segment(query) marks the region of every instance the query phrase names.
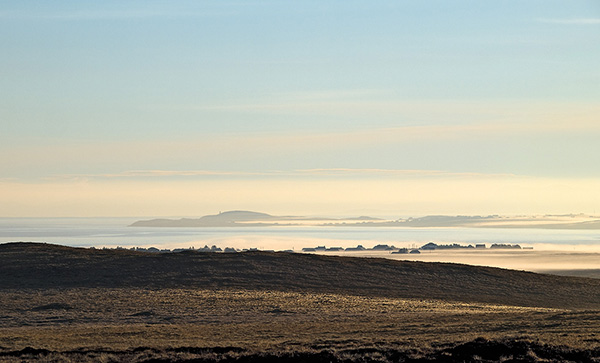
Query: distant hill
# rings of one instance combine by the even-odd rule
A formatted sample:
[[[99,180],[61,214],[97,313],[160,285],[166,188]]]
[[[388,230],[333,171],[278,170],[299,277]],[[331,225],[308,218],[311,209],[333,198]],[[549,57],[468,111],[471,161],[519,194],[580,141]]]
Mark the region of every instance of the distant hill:
[[[186,218],[178,219],[157,219],[137,221],[130,225],[133,227],[216,227],[261,226],[286,225],[286,224],[295,225],[304,222],[312,221],[317,225],[328,223],[341,223],[341,219],[329,218],[317,218],[297,216],[275,216],[264,213],[249,211],[228,211],[213,215],[209,215],[201,217],[197,219]],[[365,216],[343,219],[350,221],[378,221],[381,219]]]
[[[456,264],[419,262],[372,258],[342,257],[280,252],[206,253],[187,251],[179,253],[157,254],[124,250],[97,250],[36,243],[0,243],[0,289],[104,287],[238,289],[328,293],[403,298],[436,299],[454,301],[557,308],[600,309],[600,279],[556,276],[495,268]]]
[[[226,227],[235,226],[237,222],[262,221],[267,221],[275,219],[276,217],[263,213],[248,211],[228,211],[213,215],[209,215],[196,219],[184,218],[176,220],[170,219],[158,219],[137,221],[130,225],[132,226],[139,227]]]
[[[600,220],[595,217],[587,217],[579,215],[549,216],[551,215],[538,217],[534,216],[511,217],[503,216],[455,216],[431,215],[428,216],[388,222],[385,224],[389,226],[410,227],[462,227],[485,228],[525,228],[548,229],[600,229]]]
[[[420,228],[443,227],[492,228],[525,228],[548,229],[600,229],[600,219],[597,217],[581,215],[509,216],[457,216],[433,215],[415,218],[388,220],[366,216],[343,218],[309,217],[297,216],[275,216],[263,213],[248,211],[228,211],[213,215],[209,215],[194,219],[190,218],[172,219],[157,219],[136,221],[129,226],[136,227],[247,227],[262,227],[286,225],[303,225],[337,227],[397,227]]]

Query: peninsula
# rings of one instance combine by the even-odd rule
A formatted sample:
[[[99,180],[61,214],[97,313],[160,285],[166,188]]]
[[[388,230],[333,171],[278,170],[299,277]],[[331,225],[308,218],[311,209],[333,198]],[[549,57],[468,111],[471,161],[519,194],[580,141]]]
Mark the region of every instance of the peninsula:
[[[264,213],[249,211],[228,211],[213,215],[208,215],[198,218],[164,219],[138,220],[129,226],[134,227],[261,227],[284,226],[347,227],[397,227],[420,228],[445,227],[482,228],[526,228],[549,229],[600,229],[600,217],[581,214],[549,215],[535,216],[503,216],[499,215],[477,216],[455,216],[435,215],[412,218],[384,219],[365,216],[342,218],[295,216],[276,216]]]

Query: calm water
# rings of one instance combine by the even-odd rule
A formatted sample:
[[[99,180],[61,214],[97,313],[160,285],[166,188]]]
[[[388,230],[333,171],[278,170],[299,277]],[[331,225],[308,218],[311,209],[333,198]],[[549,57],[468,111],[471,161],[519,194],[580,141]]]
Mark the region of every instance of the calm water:
[[[0,218],[0,242],[27,241],[46,242],[72,246],[91,247],[131,247],[136,246],[168,248],[214,245],[221,247],[276,249],[274,250],[295,249],[320,245],[346,247],[355,246],[359,244],[369,247],[382,243],[395,245],[397,247],[417,247],[427,242],[472,244],[479,243],[517,243],[523,246],[531,246],[538,250],[573,250],[600,251],[600,231],[554,230],[530,229],[422,228],[321,227],[249,227],[227,228],[159,228],[127,227],[138,218]]]

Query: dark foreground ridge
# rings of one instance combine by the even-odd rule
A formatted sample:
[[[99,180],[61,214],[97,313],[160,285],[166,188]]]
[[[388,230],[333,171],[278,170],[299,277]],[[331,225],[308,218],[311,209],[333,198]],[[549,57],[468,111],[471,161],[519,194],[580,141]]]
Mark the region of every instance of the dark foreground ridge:
[[[583,350],[570,348],[565,346],[556,346],[519,339],[490,340],[480,338],[461,344],[452,344],[430,349],[400,349],[392,347],[359,347],[334,350],[326,349],[317,346],[295,351],[276,351],[254,352],[238,347],[184,347],[161,349],[146,347],[140,347],[122,351],[81,349],[69,351],[54,351],[29,347],[16,351],[0,351],[0,358],[11,358],[26,361],[48,359],[55,361],[90,361],[109,356],[111,361],[156,363],[163,362],[227,363],[258,362],[318,362],[336,363],[371,362],[533,362],[593,362],[600,359],[600,349]]]
[[[250,252],[231,254],[204,253],[189,251],[179,253],[157,254],[125,250],[97,250],[36,243],[0,243],[0,289],[94,288],[103,287],[232,289],[267,290],[407,298],[431,299],[524,306],[577,309],[600,309],[600,279],[594,279],[548,275],[495,268],[455,264],[402,261],[372,258],[341,257],[279,252]]]

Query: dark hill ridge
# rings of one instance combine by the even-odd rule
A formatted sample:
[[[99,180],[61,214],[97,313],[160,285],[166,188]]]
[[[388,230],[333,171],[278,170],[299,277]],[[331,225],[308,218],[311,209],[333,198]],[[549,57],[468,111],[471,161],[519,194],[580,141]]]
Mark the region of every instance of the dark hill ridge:
[[[119,287],[166,288],[221,288],[328,293],[406,298],[439,299],[456,301],[542,307],[600,309],[600,280],[539,274],[527,272],[456,264],[416,262],[371,258],[339,257],[308,254],[255,252],[224,254],[187,251],[180,253],[156,254],[123,250],[96,250],[37,243],[0,243],[0,289],[29,288]]]

